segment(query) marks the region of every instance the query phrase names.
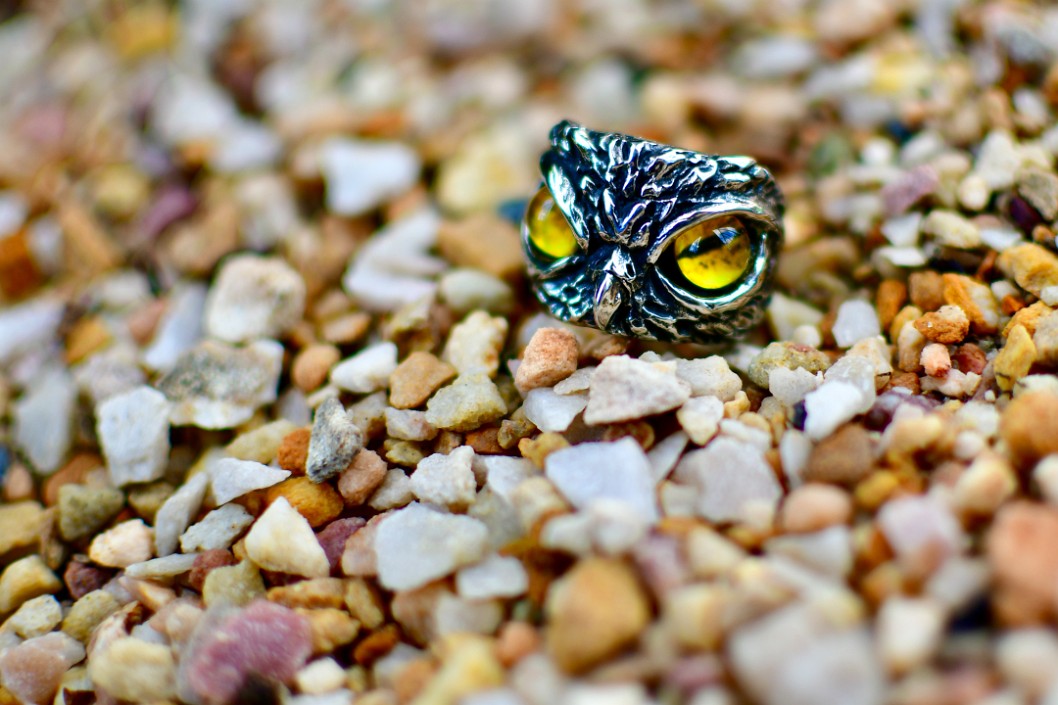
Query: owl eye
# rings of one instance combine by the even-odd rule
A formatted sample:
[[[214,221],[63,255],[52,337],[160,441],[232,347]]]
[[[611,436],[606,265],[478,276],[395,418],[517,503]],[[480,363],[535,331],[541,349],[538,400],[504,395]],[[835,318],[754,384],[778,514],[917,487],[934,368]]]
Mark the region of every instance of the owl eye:
[[[678,270],[687,281],[699,288],[709,290],[721,289],[738,281],[747,270],[751,259],[752,249],[748,230],[742,221],[732,216],[721,216],[692,225],[676,235],[672,248]]]
[[[571,227],[562,212],[557,206],[549,190],[545,187],[539,190],[529,203],[526,214],[526,223],[530,242],[539,253],[551,259],[560,259],[574,254],[578,248],[578,243]]]

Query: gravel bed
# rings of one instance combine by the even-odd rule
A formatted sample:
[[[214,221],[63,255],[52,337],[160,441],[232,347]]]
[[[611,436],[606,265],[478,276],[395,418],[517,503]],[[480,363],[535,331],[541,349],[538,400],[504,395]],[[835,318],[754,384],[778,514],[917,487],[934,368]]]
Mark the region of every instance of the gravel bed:
[[[83,2],[0,2],[0,703],[395,705],[1055,705],[1058,691],[1058,6],[1017,0],[423,0],[219,0]],[[786,195],[786,241],[766,322],[720,350],[619,339],[546,317],[527,287],[518,226],[551,125],[564,118],[715,154],[750,153],[773,172]]]

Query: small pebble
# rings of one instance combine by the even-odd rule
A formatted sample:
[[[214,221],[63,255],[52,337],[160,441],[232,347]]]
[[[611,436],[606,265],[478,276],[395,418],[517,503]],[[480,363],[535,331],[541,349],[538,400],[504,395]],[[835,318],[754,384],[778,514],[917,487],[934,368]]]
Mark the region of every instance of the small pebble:
[[[213,282],[207,298],[204,318],[206,334],[229,343],[247,342],[260,338],[280,338],[294,327],[302,318],[306,296],[306,286],[300,275],[283,260],[275,257],[263,257],[253,254],[236,256],[226,260]]]
[[[611,657],[637,639],[650,620],[650,607],[646,596],[633,572],[622,562],[608,559],[590,558],[581,561],[550,587],[544,608],[551,627],[546,634],[547,649],[559,667],[569,673],[583,672]]]
[[[676,376],[676,366],[671,363],[652,363],[621,355],[606,357],[600,364],[592,376],[589,391],[589,401],[584,413],[584,422],[594,425],[632,420],[665,412],[679,407],[690,398],[690,386]]]
[[[337,487],[347,506],[358,506],[364,504],[367,500],[381,484],[386,476],[387,466],[385,462],[376,452],[364,449],[360,451],[349,466],[340,473],[337,483]]]
[[[242,506],[233,503],[224,505],[208,513],[202,520],[191,526],[180,536],[181,552],[189,553],[228,548],[235,539],[253,522],[253,518]]]
[[[271,487],[285,480],[291,475],[290,471],[273,468],[254,461],[238,460],[234,458],[221,458],[210,465],[209,472],[210,483],[215,502],[219,505],[225,504],[252,491]]]
[[[313,425],[306,464],[306,474],[313,481],[319,483],[332,477],[347,467],[364,445],[364,437],[360,429],[351,419],[339,400],[333,397],[326,400],[317,408]]]
[[[154,531],[139,518],[121,523],[96,536],[89,545],[88,556],[94,562],[101,566],[121,568],[150,559],[154,553]]]
[[[499,367],[499,355],[503,347],[508,331],[508,324],[505,318],[492,317],[483,311],[474,311],[452,329],[442,355],[442,360],[448,363],[461,375],[485,374],[491,377],[495,375]]]
[[[832,332],[839,347],[848,348],[861,340],[879,335],[881,331],[877,315],[873,306],[868,302],[856,300],[850,300],[845,302],[838,308],[837,317],[832,328]]]
[[[576,372],[579,353],[579,347],[575,336],[564,328],[540,328],[533,335],[525,349],[515,377],[516,388],[524,395],[534,389],[542,387],[552,387]]]
[[[138,702],[173,699],[176,694],[176,660],[170,648],[166,645],[147,642],[137,638],[127,637],[112,641],[105,649],[94,651],[89,667],[89,675],[94,683],[109,695],[117,699]]]
[[[425,458],[418,463],[410,478],[412,491],[419,500],[454,511],[461,511],[474,502],[477,487],[472,466],[475,451],[468,446],[461,446],[446,454],[436,453]]]
[[[133,483],[149,482],[160,478],[164,473],[170,449],[169,434],[169,406],[163,394],[149,387],[142,386],[128,392],[110,397],[101,403],[96,410],[97,423],[96,427],[112,484],[118,487]]]
[[[286,498],[280,497],[274,501],[252,526],[245,539],[246,553],[257,565],[265,569],[309,577],[323,577],[329,575],[330,569],[325,553],[317,540],[308,521],[292,507]]]
[[[154,524],[154,539],[157,555],[166,556],[176,551],[180,535],[186,530],[192,519],[198,512],[204,499],[209,483],[208,473],[200,472],[192,477],[178,490],[168,497],[156,513]]]
[[[487,546],[487,527],[474,518],[443,513],[418,503],[413,503],[404,508],[397,510],[380,523],[375,541],[375,551],[377,555],[379,579],[383,586],[392,590],[411,590],[450,574],[462,566],[477,562],[484,556]]]
[[[397,367],[389,378],[390,404],[396,409],[408,409],[421,407],[433,393],[456,376],[456,369],[427,352],[417,351],[407,356]]]
[[[330,374],[331,382],[342,389],[360,394],[364,394],[387,388],[390,377],[397,369],[397,348],[393,343],[383,342],[366,348],[355,355],[339,363],[332,368]]]

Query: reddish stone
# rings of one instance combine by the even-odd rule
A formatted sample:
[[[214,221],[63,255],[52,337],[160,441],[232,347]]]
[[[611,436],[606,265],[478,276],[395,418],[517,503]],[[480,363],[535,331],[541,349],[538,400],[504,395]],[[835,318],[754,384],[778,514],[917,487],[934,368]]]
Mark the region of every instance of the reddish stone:
[[[226,549],[212,549],[201,552],[196,558],[189,576],[189,582],[194,589],[201,592],[207,575],[215,568],[236,565],[238,561],[231,552]]]
[[[366,524],[366,519],[357,517],[334,520],[317,534],[317,539],[325,553],[331,568],[332,574],[336,574],[339,569],[346,542],[350,536]]]
[[[208,632],[194,650],[186,656],[186,679],[191,691],[206,705],[224,705],[231,702],[254,675],[278,682],[288,683],[306,662],[312,651],[312,635],[310,621],[292,610],[264,600],[258,600],[223,620]]]
[[[113,572],[96,566],[83,563],[72,559],[68,564],[63,575],[64,582],[72,598],[76,600],[88,593],[101,588],[112,578]]]

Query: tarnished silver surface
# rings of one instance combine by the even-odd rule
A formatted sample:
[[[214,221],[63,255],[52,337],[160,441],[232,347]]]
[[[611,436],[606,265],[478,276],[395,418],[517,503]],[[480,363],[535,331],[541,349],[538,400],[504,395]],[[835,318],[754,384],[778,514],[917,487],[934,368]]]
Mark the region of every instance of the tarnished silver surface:
[[[551,130],[551,148],[540,158],[544,181],[574,231],[579,247],[573,255],[555,260],[544,257],[530,244],[528,227],[523,221],[522,236],[531,282],[539,300],[558,318],[618,335],[673,342],[720,343],[743,333],[761,320],[770,296],[777,256],[782,244],[783,197],[769,172],[747,156],[711,156],[617,133],[602,133],[564,120]],[[695,287],[665,265],[668,249],[675,235],[697,222],[725,215],[737,216],[748,227],[752,246],[750,263],[742,278],[726,288],[711,291]]]

